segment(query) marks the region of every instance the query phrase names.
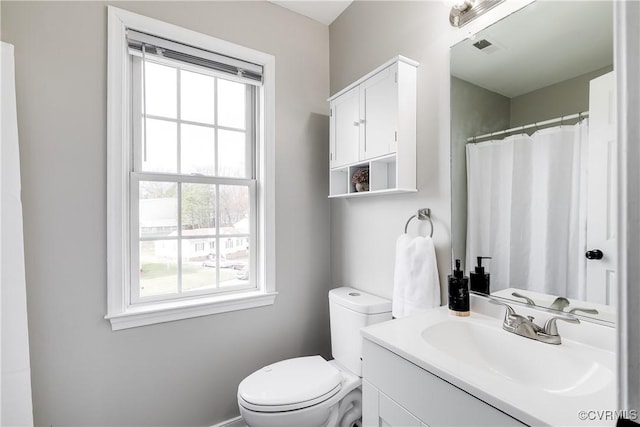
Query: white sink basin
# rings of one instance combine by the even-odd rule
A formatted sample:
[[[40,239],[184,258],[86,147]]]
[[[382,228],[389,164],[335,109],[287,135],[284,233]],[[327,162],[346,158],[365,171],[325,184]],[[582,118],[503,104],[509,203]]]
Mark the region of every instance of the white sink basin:
[[[444,306],[423,314],[376,324],[362,329],[363,337],[377,344],[528,425],[569,425],[574,426],[615,425],[615,420],[596,420],[579,418],[580,411],[599,410],[616,410],[615,328],[587,322],[577,324],[559,323],[558,328],[563,342],[559,345],[548,344],[516,335],[502,329],[504,311],[483,300],[475,303],[470,317],[453,317]],[[519,306],[518,314],[537,316],[536,323],[543,324],[549,314]]]
[[[606,366],[607,356],[590,347],[568,342],[560,345],[552,345],[521,337],[503,330],[499,327],[482,324],[469,319],[469,321],[445,321],[431,325],[420,334],[429,346],[475,368],[490,371],[504,378],[545,392],[570,396],[576,396],[594,393],[610,385],[614,378],[614,372]]]

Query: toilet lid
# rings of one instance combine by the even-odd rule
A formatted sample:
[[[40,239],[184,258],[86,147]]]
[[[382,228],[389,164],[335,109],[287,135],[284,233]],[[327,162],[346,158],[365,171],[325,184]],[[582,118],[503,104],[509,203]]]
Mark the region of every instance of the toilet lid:
[[[298,409],[314,405],[327,399],[339,391],[342,378],[341,372],[320,356],[310,356],[285,360],[267,366],[251,374],[241,382],[238,388],[238,395],[248,409],[270,412]]]

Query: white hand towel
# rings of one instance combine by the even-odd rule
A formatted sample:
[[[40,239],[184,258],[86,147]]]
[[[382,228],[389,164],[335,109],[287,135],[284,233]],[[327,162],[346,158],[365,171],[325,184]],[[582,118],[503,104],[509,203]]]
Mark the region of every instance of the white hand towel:
[[[399,318],[423,312],[440,305],[440,288],[434,244],[430,237],[412,237],[403,233],[397,240],[396,249],[396,257],[394,277],[394,287],[392,305],[392,313],[394,317]]]

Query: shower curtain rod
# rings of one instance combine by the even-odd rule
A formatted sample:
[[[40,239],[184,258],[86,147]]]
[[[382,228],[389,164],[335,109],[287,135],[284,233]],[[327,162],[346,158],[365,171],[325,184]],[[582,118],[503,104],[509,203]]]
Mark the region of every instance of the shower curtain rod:
[[[467,142],[471,142],[474,143],[481,139],[489,137],[497,136],[518,131],[523,131],[530,128],[538,128],[552,124],[569,120],[576,119],[580,119],[589,115],[588,111],[585,112],[577,113],[569,115],[530,124],[526,125],[519,126],[509,129],[490,133],[478,136],[475,136],[467,138]]]

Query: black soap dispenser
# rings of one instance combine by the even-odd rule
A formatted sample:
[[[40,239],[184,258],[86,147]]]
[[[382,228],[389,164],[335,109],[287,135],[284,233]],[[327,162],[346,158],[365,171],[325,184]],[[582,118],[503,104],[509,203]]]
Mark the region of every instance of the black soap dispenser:
[[[488,295],[490,294],[490,273],[485,273],[485,269],[482,265],[482,259],[491,259],[491,257],[485,257],[477,256],[477,265],[475,268],[475,272],[470,272],[470,287],[471,291],[472,291]]]
[[[451,314],[456,316],[465,317],[470,315],[469,306],[469,277],[463,276],[463,272],[460,268],[460,260],[456,258],[455,263],[456,267],[452,275],[448,275],[448,292],[449,310]]]

